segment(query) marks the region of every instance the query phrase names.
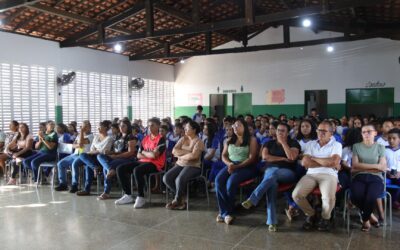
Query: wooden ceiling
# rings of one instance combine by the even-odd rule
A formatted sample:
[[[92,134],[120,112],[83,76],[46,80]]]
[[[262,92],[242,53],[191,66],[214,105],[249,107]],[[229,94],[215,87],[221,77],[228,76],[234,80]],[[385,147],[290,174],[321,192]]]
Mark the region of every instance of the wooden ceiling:
[[[174,0],[44,0],[40,1],[18,0],[0,0],[0,30],[59,42],[61,47],[70,47],[79,46],[116,53],[113,46],[119,42],[123,48],[121,54],[129,56],[130,60],[142,60],[146,59],[167,64],[174,64],[182,58],[199,55],[231,53],[313,45],[328,42],[350,41],[378,37],[400,39],[400,0]],[[311,28],[316,32],[324,30],[344,33],[342,37],[301,42],[290,42],[290,27],[300,26],[300,19],[307,16],[311,17],[314,24]],[[284,27],[283,43],[249,47],[248,41],[266,29],[280,26]],[[214,48],[230,41],[242,42],[243,47],[234,49],[214,50]]]

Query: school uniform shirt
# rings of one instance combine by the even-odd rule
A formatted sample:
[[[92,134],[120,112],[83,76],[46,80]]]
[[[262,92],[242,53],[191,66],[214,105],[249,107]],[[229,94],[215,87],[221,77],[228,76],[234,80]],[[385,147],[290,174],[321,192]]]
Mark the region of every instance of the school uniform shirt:
[[[205,158],[210,154],[213,149],[215,149],[215,152],[213,158],[210,160],[213,162],[219,161],[221,152],[220,147],[221,149],[220,144],[219,138],[216,137],[218,136],[214,136],[210,147],[207,147],[208,142],[208,138],[206,138],[203,142],[205,146]]]
[[[400,171],[400,148],[396,149],[394,149],[388,146],[388,147],[385,148],[385,154],[387,162],[388,170],[389,171],[393,169],[398,171],[399,173]]]
[[[258,144],[261,144],[262,140],[268,136],[268,135],[267,131],[264,131],[264,133],[260,133],[260,132],[258,129],[255,134]]]
[[[194,120],[195,122],[200,124],[202,122],[203,118],[202,119],[202,114],[196,113],[195,113],[192,118],[193,122]]]
[[[341,160],[347,163],[347,165],[351,167],[352,165],[352,151],[351,147],[347,146],[348,147],[344,147],[342,151],[342,155]]]
[[[381,136],[379,136],[376,141],[377,143],[383,145],[384,147],[388,147],[389,146],[389,142],[386,140]]]
[[[167,135],[167,141],[166,139],[167,146],[166,144],[167,148],[168,151],[172,151],[173,148],[181,137],[180,135],[176,135],[172,132],[169,132]]]
[[[4,146],[0,147],[0,153],[2,153],[4,151],[5,147],[6,134],[2,131],[0,129],[0,143],[3,143],[3,145]]]
[[[312,140],[306,141],[303,139],[301,139],[297,141],[299,144],[301,148],[301,151],[299,152],[304,152],[306,148],[307,143],[308,143]]]
[[[332,137],[331,137],[330,141],[325,145],[321,147],[319,143],[319,140],[314,140],[307,143],[306,148],[304,152],[304,155],[308,155],[312,157],[321,158],[326,158],[334,156],[332,155],[337,155],[342,156],[342,145],[338,142]],[[310,168],[307,170],[307,174],[329,174],[337,177],[337,170],[333,168],[321,166],[322,167]]]

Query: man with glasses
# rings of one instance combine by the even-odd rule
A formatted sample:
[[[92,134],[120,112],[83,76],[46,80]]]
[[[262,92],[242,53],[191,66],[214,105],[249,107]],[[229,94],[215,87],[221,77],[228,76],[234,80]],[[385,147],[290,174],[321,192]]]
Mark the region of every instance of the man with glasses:
[[[335,205],[335,197],[338,180],[337,173],[340,168],[340,161],[342,153],[342,145],[335,140],[333,136],[333,125],[328,121],[322,121],[317,130],[318,140],[311,141],[307,144],[302,161],[302,165],[307,169],[307,174],[301,178],[293,192],[293,199],[307,216],[302,228],[309,230],[313,228],[316,221],[316,213],[308,201],[306,196],[309,194],[317,187],[320,189],[322,198],[322,205],[321,220],[318,222],[317,229],[321,231],[325,231],[329,230],[329,221],[331,217],[331,213]]]

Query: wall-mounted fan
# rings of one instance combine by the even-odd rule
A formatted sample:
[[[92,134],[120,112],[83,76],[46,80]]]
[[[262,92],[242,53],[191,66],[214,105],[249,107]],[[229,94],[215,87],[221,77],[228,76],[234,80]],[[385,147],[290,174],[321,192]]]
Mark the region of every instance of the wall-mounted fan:
[[[76,77],[76,73],[75,72],[71,72],[67,74],[61,74],[57,75],[57,85],[63,86],[67,85],[72,82],[73,82]]]
[[[145,81],[141,78],[136,78],[130,81],[130,86],[132,89],[133,90],[139,90],[143,88],[145,84]]]

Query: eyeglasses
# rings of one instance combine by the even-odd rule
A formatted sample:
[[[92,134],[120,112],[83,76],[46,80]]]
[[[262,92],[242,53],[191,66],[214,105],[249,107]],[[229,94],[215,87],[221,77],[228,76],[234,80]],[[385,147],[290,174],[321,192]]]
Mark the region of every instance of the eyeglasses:
[[[316,132],[319,133],[324,134],[330,132],[332,131],[330,131],[321,129],[317,129]]]
[[[376,131],[374,130],[365,130],[367,131],[362,131],[362,134],[369,134],[370,135],[374,132]]]
[[[287,131],[284,129],[277,129],[277,132],[285,133]]]

